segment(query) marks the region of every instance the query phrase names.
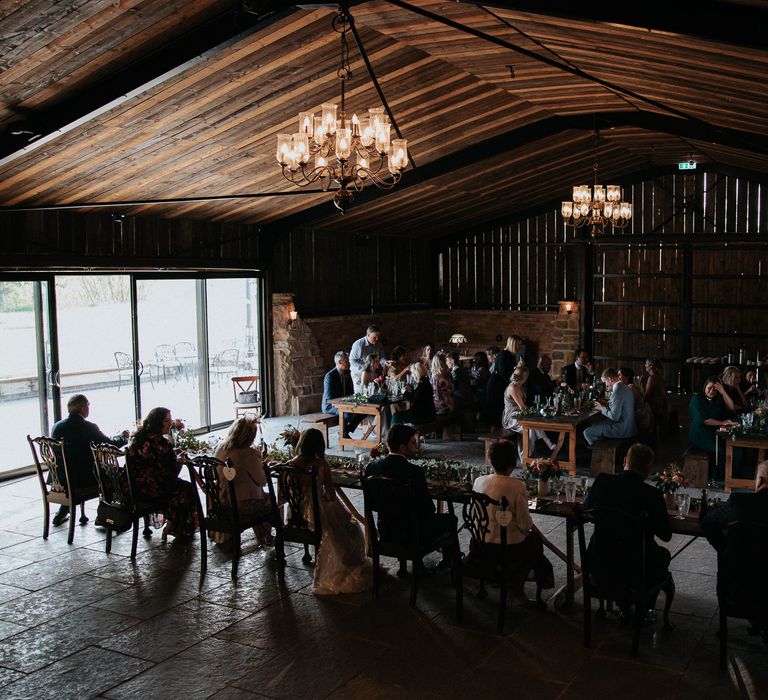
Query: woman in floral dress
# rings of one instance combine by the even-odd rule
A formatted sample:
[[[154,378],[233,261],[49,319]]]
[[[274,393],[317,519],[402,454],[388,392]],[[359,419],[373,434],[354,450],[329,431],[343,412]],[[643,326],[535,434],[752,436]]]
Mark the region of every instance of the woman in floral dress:
[[[170,409],[158,407],[151,410],[133,436],[126,452],[126,466],[130,473],[135,500],[154,503],[165,518],[166,525],[163,531],[163,540],[170,534],[174,536],[192,536],[196,528],[193,488],[191,483],[178,478],[183,462],[183,455],[177,455],[167,437],[172,421]]]

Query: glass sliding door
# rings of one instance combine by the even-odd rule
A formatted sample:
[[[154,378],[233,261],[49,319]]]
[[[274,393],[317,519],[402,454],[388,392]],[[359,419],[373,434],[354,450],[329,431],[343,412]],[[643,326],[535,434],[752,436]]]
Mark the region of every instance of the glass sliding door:
[[[0,443],[3,447],[0,463],[0,474],[29,464],[33,461],[25,435],[34,437],[48,433],[50,421],[47,410],[48,382],[53,379],[43,351],[48,342],[44,335],[42,289],[45,282],[35,281],[0,281],[0,336],[2,343],[0,354]]]
[[[259,349],[260,345],[259,304],[259,280],[254,278],[210,278],[206,280],[207,320],[209,359],[209,383],[211,424],[234,420],[233,404],[234,398],[232,376],[260,375]]]
[[[98,424],[104,434],[112,435],[133,427],[135,422],[134,361],[132,346],[130,275],[66,275],[55,277],[56,316],[58,347],[58,383],[61,395],[62,413],[66,415],[66,403],[73,394],[86,394],[91,404],[89,419]]]
[[[144,369],[141,385],[141,405],[143,417],[154,407],[161,406],[169,408],[174,416],[183,419],[190,429],[206,425],[205,406],[200,394],[199,368],[205,349],[200,347],[199,339],[198,288],[200,283],[194,279],[140,279],[136,282],[137,298],[136,305],[139,357]]]

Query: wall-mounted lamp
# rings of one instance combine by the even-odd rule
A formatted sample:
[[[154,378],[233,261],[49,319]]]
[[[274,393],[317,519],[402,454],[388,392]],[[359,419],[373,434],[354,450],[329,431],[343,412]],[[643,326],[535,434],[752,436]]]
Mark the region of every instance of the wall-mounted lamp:
[[[289,317],[288,328],[292,330],[294,326],[294,322],[297,321],[298,317],[298,312],[295,310],[291,310],[289,313]]]
[[[465,344],[468,342],[466,336],[461,333],[455,333],[450,337],[449,342],[458,345]]]
[[[566,314],[570,315],[572,312],[573,308],[573,304],[569,302],[565,306]]]
[[[574,311],[578,310],[578,303],[573,301],[564,300],[559,302],[559,313],[562,315],[566,315],[570,316]]]

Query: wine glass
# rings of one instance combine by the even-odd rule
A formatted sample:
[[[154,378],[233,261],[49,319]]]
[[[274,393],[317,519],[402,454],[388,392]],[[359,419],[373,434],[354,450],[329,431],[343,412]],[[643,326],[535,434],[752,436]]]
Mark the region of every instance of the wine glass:
[[[684,520],[690,509],[690,495],[679,490],[675,495],[675,502],[678,514],[675,517],[675,519]]]
[[[571,503],[575,502],[576,498],[576,493],[577,485],[575,481],[568,480],[565,484],[566,501]]]
[[[554,504],[559,505],[563,503],[562,499],[559,497],[562,495],[563,487],[563,480],[558,477],[552,479],[551,489],[552,493],[555,497]]]

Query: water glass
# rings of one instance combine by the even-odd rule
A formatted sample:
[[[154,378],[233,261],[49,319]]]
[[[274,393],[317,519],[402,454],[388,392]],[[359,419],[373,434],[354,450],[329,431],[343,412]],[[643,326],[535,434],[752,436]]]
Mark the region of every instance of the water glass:
[[[566,501],[571,502],[575,502],[576,498],[576,493],[577,485],[575,481],[568,480],[565,485],[565,489]]]
[[[675,495],[675,503],[677,508],[678,514],[675,518],[683,521],[690,511],[690,504],[691,502],[690,495],[686,493],[678,491]]]
[[[560,497],[562,493],[563,489],[562,483],[563,485],[562,479],[556,478],[551,480],[551,491],[555,498],[553,502],[558,505],[563,503]]]

